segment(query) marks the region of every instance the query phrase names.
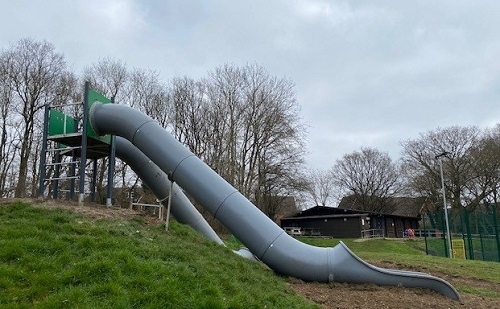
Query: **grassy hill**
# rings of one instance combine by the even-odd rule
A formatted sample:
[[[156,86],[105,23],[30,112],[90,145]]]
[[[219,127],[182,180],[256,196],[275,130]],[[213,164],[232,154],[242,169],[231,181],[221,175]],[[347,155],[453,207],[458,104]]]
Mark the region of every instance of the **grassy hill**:
[[[189,227],[171,222],[168,234],[160,225],[147,225],[141,216],[132,220],[116,219],[92,219],[76,213],[60,209],[48,210],[21,203],[0,206],[0,307],[5,308],[76,308],[123,308],[130,307],[155,308],[317,308],[314,304],[299,296],[285,285],[284,281],[263,265],[241,259],[229,250],[206,240]]]
[[[446,308],[462,307],[459,303],[448,302],[441,296],[426,292],[405,292],[401,288],[377,289],[353,285],[325,284],[304,284],[297,280],[280,277],[264,265],[242,259],[228,249],[210,242],[189,227],[171,221],[169,233],[166,233],[162,224],[151,224],[147,217],[135,215],[126,217],[112,213],[96,216],[53,207],[47,208],[17,202],[0,206],[0,308],[236,308],[319,308],[316,304],[297,294],[294,290],[328,307],[337,307],[344,302],[345,308],[351,308],[354,302],[369,294],[361,307],[379,308],[373,305],[380,302],[380,308],[388,308],[387,302],[406,297],[413,308],[425,308],[440,303]],[[451,281],[464,297],[466,305],[476,307],[500,307],[500,263],[477,261],[466,261],[427,256],[423,252],[423,241],[373,240],[362,242],[343,240],[357,255],[371,263],[388,268],[408,269],[432,273]],[[318,246],[335,246],[339,239],[299,238],[304,242]],[[229,247],[237,248],[239,244],[234,238],[228,238]],[[412,301],[416,298],[427,303],[419,307]],[[90,208],[71,206],[75,209],[84,210]],[[395,302],[396,307],[401,309],[401,302]]]

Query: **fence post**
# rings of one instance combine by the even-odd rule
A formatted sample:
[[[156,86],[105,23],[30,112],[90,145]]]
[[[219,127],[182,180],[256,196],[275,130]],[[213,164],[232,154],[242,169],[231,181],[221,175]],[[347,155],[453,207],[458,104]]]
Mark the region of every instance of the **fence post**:
[[[475,216],[476,214],[476,219],[477,229],[479,236],[480,240],[481,252],[482,256],[481,260],[485,261],[487,260],[485,257],[485,251],[483,238],[482,227],[480,221],[479,215],[477,210],[476,209]]]
[[[493,204],[492,202],[491,207],[492,205],[493,219],[494,225],[496,238],[497,256],[498,262],[500,262],[500,236],[498,222],[498,218],[496,209],[497,204],[495,203]]]
[[[424,235],[425,245],[425,249],[426,255],[429,255],[428,248],[427,238],[426,221],[425,223],[426,219],[426,214],[428,213],[424,212],[423,215],[423,221]]]
[[[467,241],[467,245],[469,253],[469,256],[471,260],[474,260],[474,250],[473,245],[471,232],[470,227],[470,223],[468,210],[465,208],[463,208],[464,219],[465,227],[466,225]]]

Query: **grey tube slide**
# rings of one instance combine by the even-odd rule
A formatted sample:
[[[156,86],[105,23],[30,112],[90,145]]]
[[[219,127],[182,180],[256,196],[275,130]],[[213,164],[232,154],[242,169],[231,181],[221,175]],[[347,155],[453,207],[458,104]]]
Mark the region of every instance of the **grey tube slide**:
[[[154,163],[138,149],[127,140],[119,136],[115,136],[115,141],[116,153],[117,157],[130,165],[132,169],[151,190],[162,204],[168,198],[170,191],[169,180],[167,175]],[[171,212],[177,221],[189,225],[209,239],[221,245],[226,246],[208,223],[189,200],[177,184],[173,183],[172,190]],[[247,248],[242,248],[233,252],[247,259],[256,261],[256,259]]]
[[[132,169],[151,190],[161,203],[169,197],[170,189],[168,176],[155,164],[127,140],[117,135],[115,139],[116,156],[128,164]],[[223,242],[185,195],[175,182],[172,187],[172,191],[171,212],[177,220],[182,223],[188,224],[211,240],[223,246]]]
[[[232,232],[255,256],[278,273],[299,278],[306,281],[371,283],[382,285],[428,288],[455,300],[462,300],[454,287],[444,280],[427,274],[378,268],[363,261],[356,256],[342,243],[332,248],[315,247],[298,241],[286,233],[239,192],[198,158],[147,115],[124,105],[94,103],[90,112],[90,121],[93,128],[99,135],[112,134],[124,137],[138,148],[166,174],[171,174],[171,178]]]

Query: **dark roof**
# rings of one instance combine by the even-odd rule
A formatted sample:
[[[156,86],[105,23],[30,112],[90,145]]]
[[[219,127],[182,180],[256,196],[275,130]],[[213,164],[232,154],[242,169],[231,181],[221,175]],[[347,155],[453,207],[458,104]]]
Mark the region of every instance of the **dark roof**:
[[[342,214],[322,215],[318,215],[290,217],[284,219],[290,220],[309,219],[322,219],[337,218],[341,218],[360,217],[367,216],[370,214],[364,213],[360,213],[358,214]]]
[[[397,214],[396,213],[390,214],[377,213],[373,212],[360,210],[350,209],[335,207],[320,206],[316,206],[306,210],[300,211],[288,217],[282,219],[305,218],[316,218],[325,217],[325,218],[334,216],[337,217],[343,217],[341,216],[349,217],[362,215],[377,216],[396,217],[415,218],[419,217],[415,215],[411,215]]]

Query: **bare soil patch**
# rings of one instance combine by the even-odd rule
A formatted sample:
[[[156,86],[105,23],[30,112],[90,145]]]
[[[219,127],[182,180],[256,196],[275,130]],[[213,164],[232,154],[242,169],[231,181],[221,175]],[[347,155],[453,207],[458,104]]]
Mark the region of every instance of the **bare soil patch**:
[[[289,282],[288,285],[299,294],[311,300],[325,308],[371,308],[375,309],[382,308],[449,308],[500,308],[500,300],[491,298],[483,298],[472,295],[462,294],[463,304],[459,302],[454,301],[434,292],[422,289],[413,289],[394,287],[382,287],[374,285],[364,284],[332,284]]]
[[[290,279],[287,285],[299,294],[325,308],[368,308],[372,309],[391,308],[397,309],[412,308],[420,309],[421,308],[452,309],[457,308],[464,309],[487,308],[496,309],[500,308],[500,299],[494,298],[481,297],[476,295],[461,293],[462,299],[462,303],[455,301],[435,292],[425,289],[377,286],[372,284],[345,284],[335,283],[331,284],[315,283],[307,283],[294,279]],[[432,274],[446,280],[456,286],[457,284],[466,285],[500,291],[500,285],[482,280],[472,278],[454,277],[440,273],[432,272]],[[428,272],[430,271],[414,267],[410,269],[400,267],[396,264],[389,262],[374,262],[373,264],[380,267],[415,271]]]
[[[23,198],[25,199],[0,199],[0,204],[9,204],[18,201],[28,203],[35,207],[51,209],[59,208],[76,212],[82,214],[91,219],[110,219],[117,218],[127,220],[129,220],[139,216],[143,217],[146,224],[159,224],[162,222],[156,217],[150,216],[138,211],[126,208],[115,207],[113,206],[109,207],[99,204],[85,202],[82,206],[78,202],[63,200],[39,199]]]

